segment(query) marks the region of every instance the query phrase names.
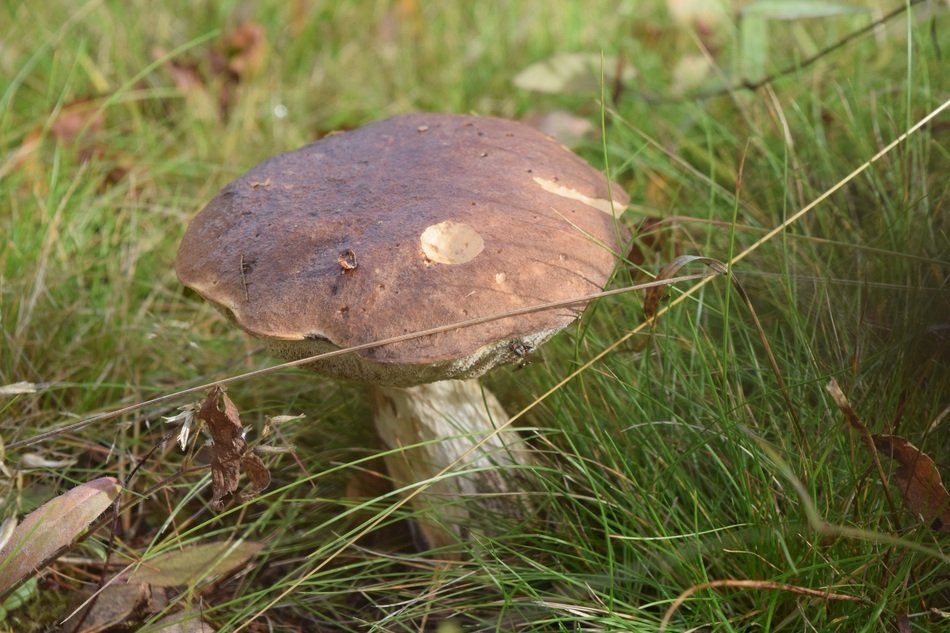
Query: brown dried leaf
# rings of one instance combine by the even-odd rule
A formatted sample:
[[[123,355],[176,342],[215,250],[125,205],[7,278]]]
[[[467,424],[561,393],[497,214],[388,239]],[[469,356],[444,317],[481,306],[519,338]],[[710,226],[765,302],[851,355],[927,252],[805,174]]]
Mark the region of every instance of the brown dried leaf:
[[[872,438],[875,446],[882,454],[897,461],[899,466],[895,473],[895,477],[906,507],[914,514],[922,517],[936,531],[950,533],[950,495],[944,485],[933,459],[900,436],[874,434]]]
[[[269,470],[260,457],[252,452],[245,454],[242,460],[242,466],[250,481],[250,488],[241,494],[239,498],[240,502],[246,502],[254,498],[261,492],[267,488],[271,480],[271,476]]]
[[[214,386],[198,411],[198,417],[205,422],[212,437],[212,508],[219,512],[225,506],[224,499],[238,490],[241,466],[244,463],[252,482],[251,496],[255,495],[269,483],[270,476],[266,466],[259,458],[247,452],[247,444],[243,437],[243,430],[238,410],[221,386]],[[250,497],[243,495],[242,500]]]
[[[727,267],[720,261],[709,257],[686,255],[682,255],[663,268],[657,276],[655,281],[660,281],[674,277],[680,269],[690,263],[699,262],[704,264],[718,274],[727,274]],[[665,286],[656,286],[647,289],[644,298],[644,311],[646,319],[651,319],[656,314],[659,304],[665,292]]]
[[[226,66],[235,76],[241,79],[247,79],[257,75],[263,69],[267,51],[267,43],[265,30],[261,25],[251,21],[246,21],[241,24],[225,38],[225,50],[228,61]]]
[[[104,633],[115,629],[129,622],[141,619],[151,598],[151,591],[148,585],[144,583],[127,583],[119,581],[108,585],[99,593],[88,612],[82,615],[76,614],[81,620],[80,628],[72,630],[75,633]]]
[[[186,547],[180,550],[165,553],[145,562],[129,576],[129,582],[142,582],[158,587],[176,587],[191,586],[203,581],[209,581],[226,575],[243,566],[264,547],[263,543],[244,541],[237,543],[222,541]]]
[[[60,551],[69,545],[98,517],[107,509],[121,491],[121,487],[114,477],[103,477],[77,486],[45,503],[24,518],[0,552],[0,593],[32,574]]]
[[[662,217],[648,216],[638,223],[634,232],[635,238],[626,258],[632,265],[640,266],[647,262],[647,253],[653,254],[662,249],[667,242],[672,232]],[[678,241],[673,241],[673,252],[678,254],[681,247]]]
[[[179,59],[169,59],[164,66],[176,87],[186,100],[190,114],[199,120],[208,121],[217,121],[219,117],[218,101],[209,88],[207,80],[200,68],[199,64]],[[166,57],[168,53],[164,49],[156,48],[152,50],[152,57],[156,60]]]
[[[26,134],[20,146],[13,154],[10,160],[0,168],[0,177],[12,170],[19,169],[27,173],[29,181],[38,182],[46,180],[42,175],[46,167],[45,163],[37,153],[45,134],[64,146],[78,148],[78,157],[82,162],[106,154],[104,146],[91,139],[105,129],[105,116],[98,103],[85,96],[62,106],[58,112],[51,113],[52,119],[48,124],[44,122]]]

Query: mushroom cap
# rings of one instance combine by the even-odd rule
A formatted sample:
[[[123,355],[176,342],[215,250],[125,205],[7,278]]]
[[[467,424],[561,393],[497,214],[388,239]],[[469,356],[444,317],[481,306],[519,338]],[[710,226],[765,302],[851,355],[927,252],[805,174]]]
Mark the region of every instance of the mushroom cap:
[[[419,113],[398,116],[324,138],[303,148],[268,159],[225,187],[191,222],[180,245],[176,265],[179,280],[217,306],[245,331],[268,342],[273,351],[286,358],[297,358],[598,291],[608,279],[627,234],[616,219],[630,201],[625,192],[555,140],[525,125],[504,119],[447,114]],[[340,356],[315,364],[316,370],[342,378],[398,386],[477,376],[543,342],[576,318],[584,306],[576,305],[497,320]]]

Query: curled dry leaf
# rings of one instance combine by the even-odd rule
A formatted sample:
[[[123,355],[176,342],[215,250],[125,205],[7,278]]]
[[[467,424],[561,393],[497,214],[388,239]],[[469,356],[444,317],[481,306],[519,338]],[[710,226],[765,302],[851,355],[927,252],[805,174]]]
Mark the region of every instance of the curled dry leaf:
[[[252,498],[268,486],[271,477],[266,466],[260,458],[249,451],[243,436],[243,428],[237,408],[220,386],[214,386],[201,406],[198,416],[206,425],[212,437],[212,507],[219,511],[225,506],[224,500],[227,496],[235,493],[239,486],[240,472],[242,465],[251,481],[251,488],[239,499],[243,501]]]
[[[882,435],[874,434],[872,439],[878,451],[898,462],[899,466],[895,473],[895,478],[906,507],[916,515],[921,516],[933,529],[941,532],[950,533],[950,495],[943,483],[933,459],[902,437],[891,435]]]
[[[728,270],[725,264],[716,259],[700,256],[683,255],[678,257],[662,269],[656,278],[656,281],[661,281],[675,276],[679,270],[690,263],[699,262],[704,264],[718,274],[726,274]],[[656,314],[660,302],[665,292],[665,286],[656,286],[647,289],[644,299],[644,312],[647,319],[653,318]]]
[[[104,477],[77,486],[42,505],[24,518],[0,552],[0,592],[4,591],[40,568],[61,550],[69,545],[98,517],[106,510],[119,494],[121,487],[114,477]]]

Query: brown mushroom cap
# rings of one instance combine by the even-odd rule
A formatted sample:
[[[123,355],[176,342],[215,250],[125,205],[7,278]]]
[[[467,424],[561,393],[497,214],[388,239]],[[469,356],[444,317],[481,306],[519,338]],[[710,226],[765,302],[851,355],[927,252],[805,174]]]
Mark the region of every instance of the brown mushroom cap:
[[[270,158],[227,186],[193,219],[182,241],[176,264],[178,279],[226,312],[242,329],[267,341],[280,356],[297,358],[520,308],[597,292],[608,279],[626,234],[615,220],[629,201],[626,194],[566,148],[530,127],[503,119],[443,114],[420,113],[394,117],[348,132],[329,136],[300,149]],[[512,343],[535,346],[577,318],[581,305],[518,316],[340,356],[313,367],[319,371],[344,378],[400,386],[479,375],[496,365],[517,359]]]

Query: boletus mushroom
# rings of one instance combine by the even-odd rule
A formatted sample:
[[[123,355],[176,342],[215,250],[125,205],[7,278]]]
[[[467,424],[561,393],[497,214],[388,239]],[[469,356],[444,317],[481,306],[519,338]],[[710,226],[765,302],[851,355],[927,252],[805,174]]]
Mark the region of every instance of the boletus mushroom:
[[[192,220],[181,243],[176,265],[178,278],[283,359],[296,359],[539,304],[588,295],[601,289],[608,279],[627,235],[616,219],[629,202],[626,194],[591,166],[551,138],[521,123],[495,118],[427,113],[398,116],[325,138],[297,150],[270,158],[228,185]],[[428,480],[508,420],[504,408],[475,379],[500,364],[525,362],[525,355],[576,319],[585,306],[578,304],[483,323],[334,357],[309,366],[324,375],[373,385],[375,425],[384,443],[392,449],[385,462],[398,486]],[[506,467],[530,462],[528,450],[517,433],[504,429],[468,457],[459,475],[433,480],[415,502],[428,508],[437,505],[439,520],[419,526],[428,545],[441,545],[460,537],[478,521],[476,507],[518,512]],[[472,495],[480,502],[459,503]]]

